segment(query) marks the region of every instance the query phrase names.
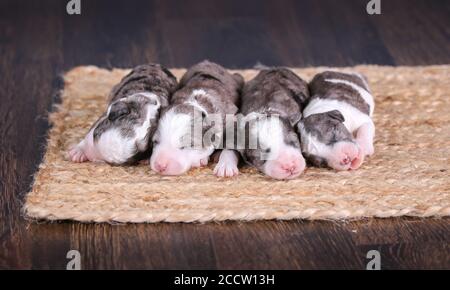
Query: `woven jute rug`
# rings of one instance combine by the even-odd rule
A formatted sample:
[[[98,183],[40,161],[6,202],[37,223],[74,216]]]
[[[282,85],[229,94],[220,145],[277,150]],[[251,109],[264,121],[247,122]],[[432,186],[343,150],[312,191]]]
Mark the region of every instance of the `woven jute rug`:
[[[36,175],[32,190],[27,196],[24,208],[26,216],[37,219],[58,220],[66,219],[87,222],[178,222],[274,219],[357,219],[367,217],[392,217],[396,216],[439,217],[450,216],[450,64],[441,66],[401,67],[361,66],[353,68],[367,76],[376,101],[374,120],[376,125],[375,155],[365,161],[362,167],[356,171],[338,172],[326,169],[308,168],[298,179],[286,181],[275,181],[249,168],[244,168],[238,177],[231,179],[218,179],[212,174],[213,163],[208,168],[192,170],[186,175],[178,177],[162,177],[152,172],[147,165],[128,167],[114,167],[104,164],[85,163],[77,164],[68,161],[66,155],[68,148],[79,141],[106,107],[106,97],[110,90],[128,71],[119,69],[109,70],[88,66],[75,68],[65,74],[65,88],[61,95],[62,102],[50,116],[53,126],[49,133],[47,149],[44,159]],[[302,77],[307,80],[325,68],[294,69]],[[256,74],[255,70],[238,71],[248,80]],[[179,78],[185,70],[176,68],[173,73]]]

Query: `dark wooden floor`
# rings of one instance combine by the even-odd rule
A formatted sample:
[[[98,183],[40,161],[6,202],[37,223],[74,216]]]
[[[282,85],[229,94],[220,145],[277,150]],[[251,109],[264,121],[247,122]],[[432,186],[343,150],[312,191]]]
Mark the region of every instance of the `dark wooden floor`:
[[[162,269],[365,269],[367,251],[374,249],[381,251],[382,269],[401,269],[450,268],[450,220],[399,218],[382,220],[376,219],[354,222],[311,222],[303,221],[238,223],[123,225],[63,223],[30,223],[22,217],[21,210],[24,194],[29,190],[33,175],[42,157],[45,135],[48,128],[47,113],[55,101],[55,76],[76,65],[92,64],[104,67],[129,67],[149,61],[160,62],[170,67],[188,66],[205,58],[233,68],[251,67],[259,62],[268,65],[309,66],[316,65],[341,66],[368,63],[395,65],[420,65],[450,63],[450,2],[446,0],[382,0],[382,15],[368,16],[365,11],[366,0],[248,1],[237,0],[217,1],[116,1],[82,0],[82,15],[70,16],[65,13],[65,1],[0,0],[0,269],[65,269],[67,250],[76,249],[82,253],[82,268],[132,269],[137,268]]]

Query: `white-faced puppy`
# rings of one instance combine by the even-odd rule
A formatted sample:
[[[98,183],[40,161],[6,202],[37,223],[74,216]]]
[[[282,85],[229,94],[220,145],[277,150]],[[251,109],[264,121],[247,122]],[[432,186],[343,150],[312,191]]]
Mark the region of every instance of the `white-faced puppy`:
[[[239,94],[243,84],[243,78],[238,74],[233,75],[219,65],[208,61],[204,61],[190,68],[185,74],[180,81],[179,89],[172,95],[169,107],[163,113],[153,139],[154,147],[150,161],[150,165],[153,170],[163,175],[179,175],[187,172],[190,168],[208,165],[209,156],[214,152],[216,146],[211,142],[205,142],[204,136],[211,128],[212,123],[208,124],[207,120],[219,118],[222,123],[216,136],[220,139],[223,132],[223,121],[226,114],[235,114],[238,109]],[[200,135],[196,129],[200,127]]]
[[[151,152],[151,139],[156,128],[161,108],[168,106],[169,97],[177,88],[177,80],[167,69],[157,64],[147,64],[136,67],[113,88],[109,96],[110,102],[106,112],[96,121],[82,141],[69,151],[69,155],[72,162],[100,161],[116,165],[131,164],[150,156]]]
[[[295,130],[295,124],[300,121],[302,108],[309,96],[307,83],[287,68],[264,69],[253,79],[245,85],[241,101],[241,112],[245,117],[241,120],[240,129],[244,128],[246,141],[245,148],[240,150],[242,156],[245,162],[255,167],[270,177],[277,179],[291,179],[297,177],[304,171],[305,161],[301,153],[299,139]]]
[[[360,168],[365,156],[374,154],[373,140],[375,131],[374,123],[371,118],[374,110],[374,100],[369,90],[367,82],[364,77],[356,73],[345,73],[329,71],[316,75],[310,83],[311,98],[303,113],[303,120],[297,125],[301,139],[302,150],[305,157],[312,165],[320,167],[330,167],[340,171]]]

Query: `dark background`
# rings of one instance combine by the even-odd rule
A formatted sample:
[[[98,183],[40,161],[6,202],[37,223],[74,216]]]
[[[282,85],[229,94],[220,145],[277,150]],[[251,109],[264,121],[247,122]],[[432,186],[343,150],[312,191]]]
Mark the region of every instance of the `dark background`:
[[[236,1],[144,1],[82,0],[82,15],[68,16],[65,7],[68,0],[36,1],[0,0],[0,269],[64,269],[68,260],[64,257],[71,248],[81,251],[83,268],[134,269],[139,268],[162,269],[365,269],[367,250],[380,250],[383,269],[450,268],[450,219],[422,219],[404,218],[376,219],[348,222],[307,221],[187,224],[139,224],[133,225],[85,224],[68,222],[50,223],[36,223],[27,221],[22,217],[21,210],[24,195],[30,188],[32,178],[42,157],[48,125],[46,115],[57,98],[55,93],[59,84],[54,77],[74,66],[90,64],[106,67],[129,67],[146,62],[159,62],[169,67],[184,67],[206,58],[232,68],[249,68],[256,64],[296,66],[347,66],[364,63],[390,65],[450,64],[450,0],[382,0],[382,15],[367,15],[365,8],[368,0]]]

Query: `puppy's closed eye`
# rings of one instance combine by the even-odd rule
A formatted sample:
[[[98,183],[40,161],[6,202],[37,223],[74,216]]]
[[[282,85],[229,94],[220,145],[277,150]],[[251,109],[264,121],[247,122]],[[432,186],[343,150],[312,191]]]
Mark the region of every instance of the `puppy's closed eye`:
[[[331,110],[333,111],[326,112],[327,116],[333,119],[341,122],[345,122],[345,118],[344,117],[341,113],[340,111],[336,110]]]

